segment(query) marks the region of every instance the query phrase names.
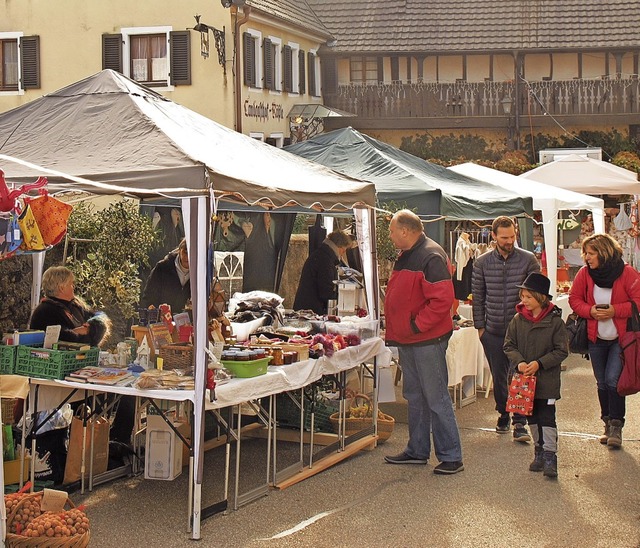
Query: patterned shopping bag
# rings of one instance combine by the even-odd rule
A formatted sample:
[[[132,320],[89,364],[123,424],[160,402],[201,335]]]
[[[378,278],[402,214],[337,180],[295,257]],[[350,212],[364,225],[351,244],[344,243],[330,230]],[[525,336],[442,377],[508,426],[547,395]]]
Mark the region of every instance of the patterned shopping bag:
[[[506,407],[506,411],[510,413],[518,413],[524,415],[531,415],[533,411],[534,397],[537,377],[524,375],[516,372],[513,376],[510,384]]]

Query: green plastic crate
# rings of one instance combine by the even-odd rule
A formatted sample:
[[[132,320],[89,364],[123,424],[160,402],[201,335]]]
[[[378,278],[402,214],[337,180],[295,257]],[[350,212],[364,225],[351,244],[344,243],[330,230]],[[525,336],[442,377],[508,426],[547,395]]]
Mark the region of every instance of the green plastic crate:
[[[16,349],[19,348],[15,345],[0,345],[0,374],[13,374],[15,370]]]
[[[63,379],[67,375],[83,367],[92,366],[97,366],[99,361],[99,348],[95,347],[85,351],[67,350],[56,350],[40,348],[35,348],[19,345],[17,352],[15,370],[16,374],[40,378]]]

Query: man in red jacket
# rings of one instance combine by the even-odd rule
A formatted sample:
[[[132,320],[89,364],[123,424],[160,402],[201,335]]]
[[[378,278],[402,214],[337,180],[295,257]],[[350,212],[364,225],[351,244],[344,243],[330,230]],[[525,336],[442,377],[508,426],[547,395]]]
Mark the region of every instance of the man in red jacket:
[[[399,210],[392,218],[389,229],[391,241],[401,251],[388,284],[385,302],[386,330],[386,341],[389,346],[398,346],[400,363],[403,373],[403,395],[408,402],[409,441],[405,450],[397,455],[384,457],[389,464],[427,464],[431,451],[431,433],[436,457],[442,462],[433,469],[435,474],[454,474],[463,470],[461,442],[454,411],[448,391],[448,373],[446,361],[446,351],[453,329],[450,309],[455,298],[448,257],[439,245],[425,236],[420,218],[409,210]]]

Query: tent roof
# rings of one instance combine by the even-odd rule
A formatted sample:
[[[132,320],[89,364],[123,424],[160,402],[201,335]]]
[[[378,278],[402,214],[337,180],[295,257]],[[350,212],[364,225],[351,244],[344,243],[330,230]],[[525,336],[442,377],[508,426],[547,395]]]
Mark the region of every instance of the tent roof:
[[[519,176],[528,179],[548,184],[555,187],[590,194],[640,194],[640,185],[636,173],[607,162],[573,154],[542,165]]]
[[[93,192],[114,193],[113,186],[124,187],[130,194],[143,195],[151,191],[177,197],[206,193],[211,185],[217,196],[269,207],[296,205],[327,210],[345,210],[357,205],[375,203],[374,185],[350,178],[229,129],[176,103],[114,71],[104,70],[94,75],[0,115],[0,133],[4,142],[0,150],[2,154],[52,170],[112,186],[101,189],[69,181],[65,177],[45,172],[52,187],[58,182],[67,188],[79,188]],[[2,167],[8,181],[28,181],[43,173],[25,164],[3,162]]]
[[[533,209],[542,210],[549,207],[555,210],[581,209],[590,210],[594,208],[603,208],[605,203],[602,199],[556,187],[533,180],[529,180],[523,189],[523,182],[520,177],[469,162],[447,168],[456,172],[511,190],[521,188],[523,192],[531,196],[533,200]]]
[[[350,176],[374,182],[379,202],[405,202],[411,207],[415,207],[419,215],[441,215],[451,219],[488,219],[500,215],[515,215],[533,211],[531,199],[484,182],[461,175],[426,161],[347,127],[316,136],[306,141],[289,146],[286,150],[329,167]]]

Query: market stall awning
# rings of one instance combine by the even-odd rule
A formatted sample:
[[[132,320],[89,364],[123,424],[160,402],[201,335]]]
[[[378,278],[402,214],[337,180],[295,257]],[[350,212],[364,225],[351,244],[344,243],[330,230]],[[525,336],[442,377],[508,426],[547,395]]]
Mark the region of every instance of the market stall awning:
[[[48,176],[50,183],[99,193],[120,192],[143,195],[152,192],[177,197],[185,197],[208,193],[210,188],[221,198],[268,207],[298,206],[326,210],[345,210],[357,205],[374,205],[375,191],[373,185],[333,171],[236,132],[176,103],[114,71],[104,70],[92,76],[0,115],[0,133],[3,137],[2,154],[45,168],[113,186],[109,189],[99,188],[78,181],[74,182],[52,172],[43,172],[29,165],[0,160],[8,181],[25,182],[43,174]]]

